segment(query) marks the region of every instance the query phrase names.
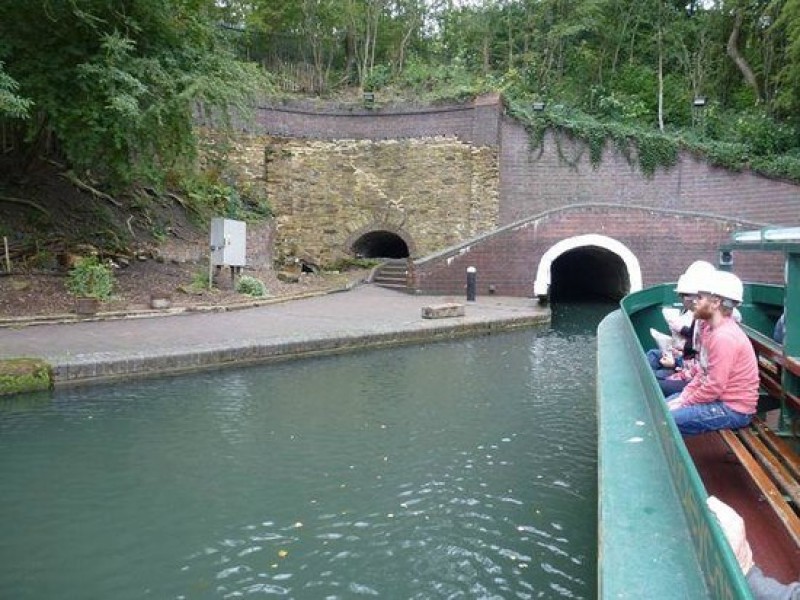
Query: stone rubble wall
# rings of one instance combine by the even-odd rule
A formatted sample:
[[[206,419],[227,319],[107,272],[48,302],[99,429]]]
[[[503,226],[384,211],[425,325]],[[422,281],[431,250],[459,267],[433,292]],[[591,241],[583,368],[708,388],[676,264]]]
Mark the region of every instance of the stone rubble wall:
[[[423,256],[497,227],[499,207],[499,169],[497,148],[466,143],[453,136],[391,140],[311,140],[242,133],[233,141],[230,162],[241,185],[253,192],[266,194],[275,214],[275,233],[273,243],[273,259],[280,264],[290,263],[297,258],[322,266],[352,255],[351,248],[360,235],[372,231],[387,231],[409,240],[413,257]]]

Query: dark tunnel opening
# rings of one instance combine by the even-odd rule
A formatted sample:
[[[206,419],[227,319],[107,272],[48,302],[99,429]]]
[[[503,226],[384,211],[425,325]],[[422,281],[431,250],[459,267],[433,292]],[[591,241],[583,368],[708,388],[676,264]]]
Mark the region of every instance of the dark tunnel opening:
[[[363,258],[395,258],[393,259],[406,258],[409,256],[409,250],[405,241],[399,236],[393,233],[386,231],[373,231],[363,235],[354,242],[352,246],[352,251],[356,257]]]
[[[618,255],[606,249],[593,246],[586,246],[566,252],[553,261],[551,269],[550,302],[617,302],[630,291],[630,281],[626,265]]]

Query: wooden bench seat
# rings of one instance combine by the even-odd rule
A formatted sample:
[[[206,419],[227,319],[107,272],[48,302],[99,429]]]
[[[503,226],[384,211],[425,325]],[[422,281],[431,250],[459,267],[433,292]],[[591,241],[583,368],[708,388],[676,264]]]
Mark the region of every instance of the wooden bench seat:
[[[762,390],[777,401],[782,402],[796,411],[800,411],[800,396],[783,389],[782,376],[784,369],[796,376],[800,377],[800,362],[795,358],[784,355],[782,346],[767,336],[747,326],[742,324],[742,328],[748,336],[758,358],[759,375]]]
[[[777,516],[796,546],[800,548],[800,466],[800,457],[759,418],[755,418],[750,426],[737,430],[723,430],[719,432],[724,442],[735,456],[768,504]]]

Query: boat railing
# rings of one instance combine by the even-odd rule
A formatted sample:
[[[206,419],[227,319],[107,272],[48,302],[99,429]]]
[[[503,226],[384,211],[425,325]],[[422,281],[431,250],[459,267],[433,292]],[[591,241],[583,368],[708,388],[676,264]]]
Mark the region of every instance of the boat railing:
[[[706,506],[707,495],[704,485],[670,413],[642,349],[648,347],[649,327],[664,327],[661,308],[675,302],[674,283],[650,288],[622,299],[620,312],[610,314],[598,330],[599,363],[598,396],[601,457],[612,457],[628,444],[636,444],[640,437],[630,435],[637,427],[624,428],[628,417],[640,425],[638,432],[648,432],[641,439],[636,462],[628,461],[623,472],[607,458],[602,459],[599,471],[602,502],[613,503],[625,479],[641,479],[643,484],[659,489],[658,508],[666,513],[673,510],[671,541],[683,546],[674,550],[666,546],[656,549],[658,560],[665,570],[682,569],[684,579],[697,578],[709,598],[751,598],[745,579],[718,523]],[[607,555],[601,558],[601,596],[609,597],[618,591],[604,583],[604,571],[616,568],[617,552],[612,538],[601,531],[601,552]],[[643,490],[638,490],[636,496],[627,498],[626,515],[641,515],[654,500]],[[614,403],[615,411],[626,411],[631,414],[612,414],[604,408],[612,404],[610,397],[623,395],[622,388],[634,400],[627,404]],[[617,370],[633,373],[628,367],[635,366],[635,380],[619,380],[609,377],[615,361],[622,366]],[[665,545],[664,532],[645,529],[641,522],[637,526],[642,535],[656,536]],[[667,561],[674,551],[683,553],[671,566]],[[622,585],[631,585],[618,572],[613,578]],[[608,516],[601,505],[601,524]],[[686,527],[684,537],[679,537],[678,529]],[[687,545],[693,548],[692,559],[687,552]],[[646,562],[647,554],[635,557]],[[636,313],[636,325],[629,317]],[[648,481],[646,472],[654,473]]]

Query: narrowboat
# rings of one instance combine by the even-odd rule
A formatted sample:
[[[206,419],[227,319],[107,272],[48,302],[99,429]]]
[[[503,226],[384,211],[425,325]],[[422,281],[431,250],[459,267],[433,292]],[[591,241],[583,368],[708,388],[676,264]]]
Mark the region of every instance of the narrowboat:
[[[599,598],[673,598],[752,599],[748,583],[716,518],[706,504],[712,494],[734,509],[744,520],[755,563],[767,575],[785,584],[800,579],[800,465],[799,450],[800,417],[800,228],[769,228],[736,233],[720,250],[720,268],[729,268],[733,258],[750,250],[781,253],[785,259],[784,286],[745,282],[741,325],[750,338],[758,358],[761,385],[757,417],[747,428],[682,437],[675,425],[644,352],[655,345],[649,329],[666,330],[662,307],[679,306],[674,283],[658,285],[627,295],[599,325],[597,339],[598,497],[598,592]],[[785,310],[785,336],[782,344],[773,340],[773,328]]]

